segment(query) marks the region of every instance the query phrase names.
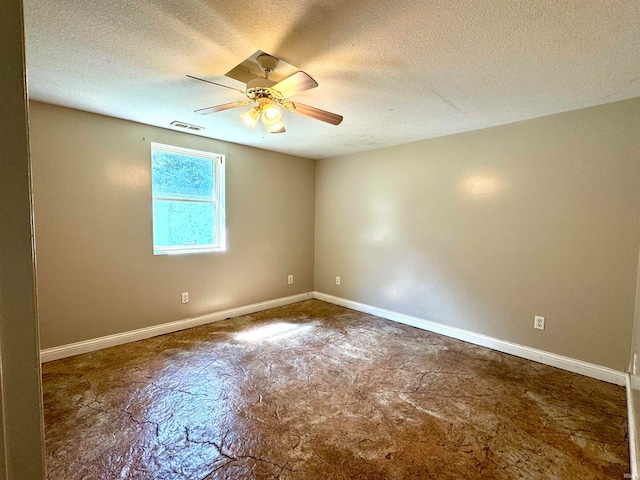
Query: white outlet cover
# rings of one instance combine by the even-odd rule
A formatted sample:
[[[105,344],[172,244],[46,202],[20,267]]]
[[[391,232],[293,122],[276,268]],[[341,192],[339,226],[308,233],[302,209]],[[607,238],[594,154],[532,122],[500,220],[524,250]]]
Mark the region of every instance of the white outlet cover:
[[[183,303],[188,303],[189,299],[189,295],[188,292],[182,292],[181,297],[182,304]]]
[[[539,316],[535,316],[534,319],[534,328],[544,330],[545,324],[545,317]]]
[[[340,277],[336,277],[336,285],[340,285],[341,283],[341,279]]]
[[[294,282],[294,277],[293,275],[289,275],[288,278],[288,284],[293,284]]]

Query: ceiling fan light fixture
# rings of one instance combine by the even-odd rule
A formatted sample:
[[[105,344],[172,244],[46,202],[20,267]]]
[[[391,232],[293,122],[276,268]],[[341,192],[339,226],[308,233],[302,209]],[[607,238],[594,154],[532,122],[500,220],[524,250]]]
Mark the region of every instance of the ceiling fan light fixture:
[[[262,109],[263,116],[262,117],[264,123],[268,126],[274,125],[280,122],[281,118],[281,111],[275,105],[271,104],[266,104]]]
[[[262,112],[259,107],[255,107],[241,115],[243,120],[246,125],[252,127],[250,128],[254,128]]]

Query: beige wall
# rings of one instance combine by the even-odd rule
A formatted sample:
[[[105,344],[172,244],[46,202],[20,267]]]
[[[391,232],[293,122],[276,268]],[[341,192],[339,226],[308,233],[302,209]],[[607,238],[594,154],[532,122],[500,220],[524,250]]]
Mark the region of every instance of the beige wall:
[[[34,254],[32,239],[32,222],[27,94],[25,86],[23,7],[20,0],[0,1],[0,30],[2,34],[2,46],[0,50],[0,157],[0,404],[0,479],[21,480],[34,480],[44,478],[42,398],[35,295]]]
[[[636,99],[417,143],[318,161],[316,168],[315,259],[315,287],[318,291],[621,370],[627,369],[633,319],[640,231],[639,226],[640,188],[639,134],[632,126],[640,111],[640,99]],[[533,330],[533,315],[546,316],[546,330]],[[341,286],[335,286],[335,276],[341,276]]]
[[[635,429],[636,436],[635,440],[636,454],[636,459],[640,458],[640,451],[637,450],[640,446],[640,440],[637,436],[640,432],[640,257],[637,274],[635,311],[633,329],[633,337],[629,362],[629,369],[632,389],[631,391],[633,404]],[[631,124],[637,138],[640,138],[640,111],[636,111],[636,115]],[[636,372],[633,371],[634,361],[634,355],[637,355],[636,366]],[[636,152],[636,158],[640,159],[640,146]]]
[[[628,101],[428,141],[319,161],[315,173],[315,289],[323,292],[618,369],[626,369],[630,346],[639,237],[640,175],[639,142],[630,125],[640,116],[640,99]],[[313,289],[314,162],[74,110],[36,103],[32,104],[32,138],[42,347],[46,348],[307,291]],[[151,252],[151,213],[149,175],[149,144],[154,141],[227,154],[228,253],[154,257]],[[532,330],[533,315],[547,316],[546,331]],[[191,303],[180,305],[181,291],[190,291]],[[296,275],[293,287],[285,284],[288,273]],[[336,275],[342,276],[342,286],[335,286]]]
[[[260,150],[98,115],[39,103],[33,103],[31,121],[33,174],[37,236],[41,345],[46,348],[177,320],[313,290],[314,161]],[[150,141],[225,154],[228,251],[221,253],[157,256],[152,255],[152,236],[150,188]],[[181,305],[180,293],[189,291],[190,303]],[[287,285],[287,274],[294,274],[295,284]]]

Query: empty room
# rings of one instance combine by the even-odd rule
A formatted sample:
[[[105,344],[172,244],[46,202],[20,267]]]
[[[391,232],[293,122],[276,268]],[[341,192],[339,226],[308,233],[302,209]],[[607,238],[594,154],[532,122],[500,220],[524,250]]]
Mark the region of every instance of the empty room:
[[[15,479],[638,479],[636,443],[640,356],[640,5],[637,0],[266,1],[5,0],[0,7],[3,34],[0,181],[0,478]]]

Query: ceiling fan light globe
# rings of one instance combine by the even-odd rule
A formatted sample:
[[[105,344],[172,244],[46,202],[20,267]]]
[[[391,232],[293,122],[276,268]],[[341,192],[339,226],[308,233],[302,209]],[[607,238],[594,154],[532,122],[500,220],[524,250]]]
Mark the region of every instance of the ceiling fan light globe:
[[[282,133],[286,131],[284,125],[282,121],[278,121],[278,122],[274,124],[267,127],[269,132],[273,134]]]
[[[255,107],[241,115],[243,120],[246,125],[252,127],[250,128],[254,128],[260,116],[261,112],[259,108]]]
[[[263,107],[263,122],[268,126],[274,125],[280,122],[281,118],[281,113],[279,109],[273,105],[270,104]]]

